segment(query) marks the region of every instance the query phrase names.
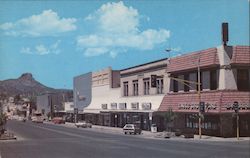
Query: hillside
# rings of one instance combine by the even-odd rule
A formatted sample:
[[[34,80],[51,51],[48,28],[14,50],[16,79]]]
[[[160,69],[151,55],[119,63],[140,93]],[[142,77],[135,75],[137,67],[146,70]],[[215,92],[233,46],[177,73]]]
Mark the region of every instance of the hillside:
[[[34,79],[31,73],[23,73],[19,78],[15,79],[10,79],[2,81],[0,81],[0,94],[4,94],[8,96],[14,96],[20,94],[18,95],[29,96],[35,96],[42,93],[49,92],[56,92],[63,93],[72,92],[72,90],[68,90],[58,89],[51,88],[44,85]]]

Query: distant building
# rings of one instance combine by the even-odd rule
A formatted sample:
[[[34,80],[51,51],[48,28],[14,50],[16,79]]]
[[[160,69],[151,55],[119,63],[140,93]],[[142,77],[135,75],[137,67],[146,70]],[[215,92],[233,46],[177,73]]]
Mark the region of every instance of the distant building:
[[[91,89],[92,83],[92,73],[89,73],[74,77],[73,84],[74,103],[74,107],[78,109],[79,111],[80,112],[91,103],[92,95],[92,87]]]
[[[41,112],[44,116],[52,116],[52,117],[56,115],[56,113],[62,110],[63,110],[63,103],[67,101],[67,96],[66,98],[65,94],[57,93],[45,93],[38,96],[37,96],[36,100],[37,112]]]

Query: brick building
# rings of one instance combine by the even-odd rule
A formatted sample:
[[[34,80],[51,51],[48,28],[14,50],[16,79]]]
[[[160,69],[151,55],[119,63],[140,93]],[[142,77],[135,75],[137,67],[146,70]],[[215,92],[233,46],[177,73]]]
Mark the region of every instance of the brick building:
[[[250,46],[229,46],[223,45],[218,47],[200,51],[177,57],[170,59],[167,69],[168,75],[172,77],[197,82],[197,68],[199,63],[201,80],[201,101],[205,102],[205,108],[204,118],[202,121],[202,134],[229,137],[236,136],[236,117],[234,117],[234,111],[232,108],[234,101],[238,101],[240,106],[239,114],[240,118],[240,136],[250,136]],[[170,85],[169,90],[163,98],[159,111],[164,112],[171,109],[178,115],[174,123],[174,128],[182,130],[183,132],[198,133],[198,117],[197,117],[199,106],[197,91],[198,86],[194,84],[185,85],[181,82],[171,79],[169,83]]]

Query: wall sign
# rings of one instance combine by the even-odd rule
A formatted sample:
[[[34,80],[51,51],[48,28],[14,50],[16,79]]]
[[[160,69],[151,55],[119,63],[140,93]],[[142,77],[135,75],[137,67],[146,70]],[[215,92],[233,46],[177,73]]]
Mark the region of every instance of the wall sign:
[[[250,103],[239,103],[239,110],[250,110]],[[234,110],[233,107],[233,103],[229,103],[225,105],[224,108],[226,108],[226,110]]]
[[[131,103],[131,109],[136,110],[140,109],[139,108],[139,103],[137,102],[133,102],[135,103]]]
[[[142,103],[142,105],[141,105],[143,110],[151,110],[151,103],[150,102],[148,103]]]
[[[182,103],[184,104],[179,104],[178,107],[179,110],[198,110],[199,108],[199,103]],[[205,103],[205,108],[206,110],[204,111],[212,110],[216,110],[217,108],[218,107],[216,103]]]
[[[102,109],[107,109],[107,104],[103,104],[101,105]]]
[[[119,109],[123,110],[127,109],[126,104],[127,103],[119,103]]]
[[[117,103],[111,103],[110,106],[111,104],[111,109],[117,109]]]

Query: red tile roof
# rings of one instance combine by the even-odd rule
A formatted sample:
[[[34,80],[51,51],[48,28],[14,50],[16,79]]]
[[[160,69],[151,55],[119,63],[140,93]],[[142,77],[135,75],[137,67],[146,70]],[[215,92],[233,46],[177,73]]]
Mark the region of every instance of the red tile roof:
[[[211,103],[209,104],[214,105],[218,108],[214,109],[212,108],[207,111],[210,112],[230,112],[234,111],[232,109],[228,109],[228,107],[231,107],[234,102],[234,101],[238,101],[241,106],[244,107],[248,106],[250,108],[250,92],[229,91],[209,91],[207,92],[202,92],[201,95],[201,100],[205,102],[205,104],[207,103]],[[197,107],[198,101],[198,96],[196,92],[190,92],[188,93],[170,93],[166,95],[165,95],[159,108],[159,111],[167,111],[170,107],[173,111],[180,112],[198,112],[198,109],[194,107],[186,108],[189,107],[186,105],[193,105]],[[250,112],[250,109],[244,110],[244,112]],[[243,112],[243,110],[240,110],[240,112]]]
[[[200,55],[200,67],[204,67],[213,66],[219,65],[219,60],[217,54],[217,49],[215,48],[211,48],[209,49],[208,49],[191,53],[181,56],[170,59],[170,62],[167,68],[167,71],[170,72],[175,72],[189,69],[193,69],[197,68],[197,62]]]
[[[233,53],[231,61],[231,64],[245,64],[250,65],[250,46],[237,46],[233,47]]]

